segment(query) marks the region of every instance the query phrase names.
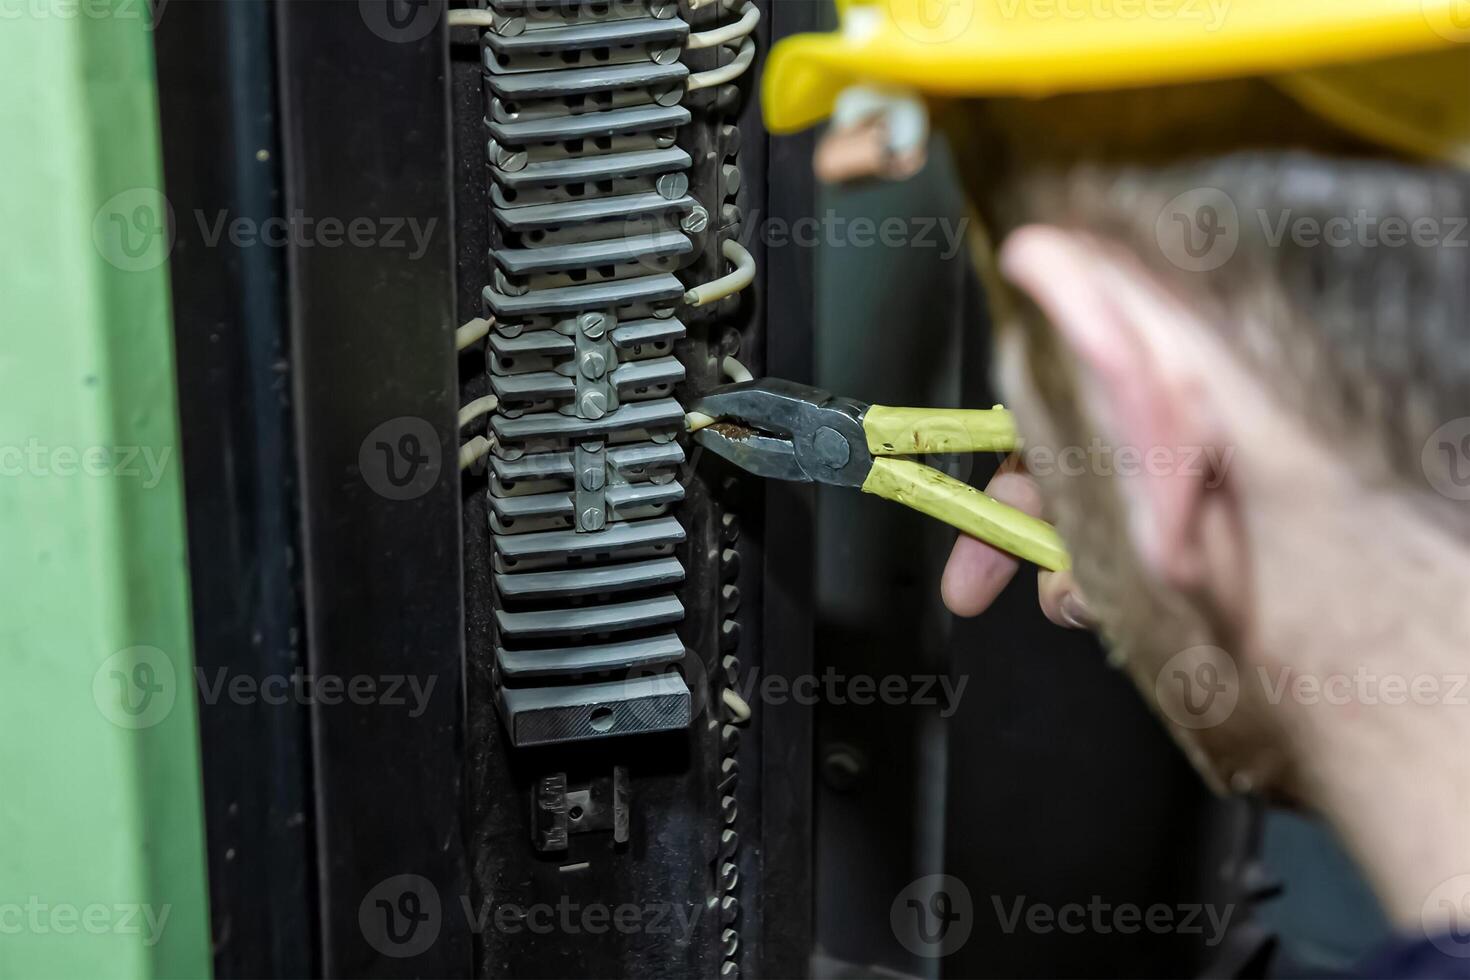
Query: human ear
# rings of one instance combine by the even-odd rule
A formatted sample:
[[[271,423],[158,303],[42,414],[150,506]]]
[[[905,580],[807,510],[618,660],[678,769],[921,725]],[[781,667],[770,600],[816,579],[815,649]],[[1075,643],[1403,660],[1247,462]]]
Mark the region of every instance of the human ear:
[[[1101,445],[1077,447],[1071,452],[1102,476],[1116,479],[1128,518],[1128,532],[1136,553],[1157,578],[1180,589],[1200,586],[1211,565],[1207,553],[1210,494],[1219,476],[1203,461],[1223,458],[1222,432],[1213,423],[1208,387],[1209,370],[1190,338],[1211,328],[1200,312],[1183,304],[1149,269],[1120,245],[1056,226],[1029,225],[1014,231],[1001,246],[1000,272],[1033,301],[1059,335],[1061,347],[1072,360],[1080,402]]]

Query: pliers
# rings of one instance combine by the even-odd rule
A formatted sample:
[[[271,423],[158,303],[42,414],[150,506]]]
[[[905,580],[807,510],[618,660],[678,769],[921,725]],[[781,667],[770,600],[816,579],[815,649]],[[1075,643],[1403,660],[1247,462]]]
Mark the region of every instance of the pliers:
[[[907,505],[1022,559],[1051,570],[1064,570],[1071,564],[1062,541],[1052,525],[994,499],[936,469],[903,456],[927,453],[1012,451],[1019,442],[1012,415],[1004,409],[978,410],[899,408],[868,404],[783,379],[764,378],[714,388],[693,404],[690,425],[697,443],[752,474],[772,479],[850,487]]]

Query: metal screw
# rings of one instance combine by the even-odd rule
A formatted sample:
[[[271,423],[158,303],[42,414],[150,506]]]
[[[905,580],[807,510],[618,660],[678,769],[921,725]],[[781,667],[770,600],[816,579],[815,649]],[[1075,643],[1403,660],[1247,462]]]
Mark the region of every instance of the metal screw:
[[[739,948],[738,939],[738,933],[733,929],[724,929],[721,934],[722,951],[724,956],[728,958],[734,957]]]
[[[597,350],[590,350],[583,353],[580,363],[581,373],[588,379],[595,380],[603,376],[606,370],[606,358],[602,352]]]
[[[516,296],[523,295],[529,291],[529,287],[522,283],[512,282],[501,269],[496,269],[494,275],[494,283],[497,291],[505,295]]]
[[[596,530],[601,529],[604,525],[604,515],[601,509],[593,507],[589,507],[582,512],[581,519],[581,525],[584,530]]]
[[[584,418],[598,419],[607,413],[607,397],[604,392],[597,390],[585,392],[581,397],[579,405],[580,413]]]
[[[725,182],[725,196],[732,196],[737,194],[741,186],[741,172],[737,166],[730,164],[725,164],[720,168]]]
[[[682,86],[662,89],[654,93],[654,99],[657,105],[668,107],[675,105],[682,101],[684,92]]]
[[[606,330],[606,317],[603,313],[589,312],[581,316],[578,321],[578,326],[586,337],[596,339],[602,337]]]
[[[657,178],[656,185],[657,193],[666,199],[674,200],[684,196],[688,188],[688,177],[681,173],[663,174]]]
[[[653,139],[656,147],[661,148],[666,148],[674,145],[678,136],[675,130],[660,130],[653,133]]]
[[[708,225],[709,217],[708,213],[701,205],[695,205],[693,209],[681,218],[680,226],[686,233],[697,234],[704,231]]]
[[[834,429],[824,425],[814,434],[813,445],[819,459],[830,468],[839,469],[848,463],[850,456],[850,449],[846,439]]]
[[[655,64],[667,65],[677,61],[682,49],[677,47],[667,47],[653,51],[651,57]]]
[[[582,488],[588,491],[595,491],[600,489],[604,486],[606,478],[605,468],[600,461],[594,463],[590,463],[584,467],[579,475],[579,481]]]
[[[649,8],[650,12],[654,18],[663,19],[673,16],[677,9],[677,3],[672,0],[653,0]]]
[[[523,150],[515,150],[501,146],[497,142],[494,146],[494,162],[496,167],[504,171],[513,172],[524,169],[528,161],[528,153]]]
[[[493,29],[494,33],[501,36],[517,36],[523,33],[527,24],[524,17],[515,16],[502,18],[498,16],[494,18],[495,23]]]

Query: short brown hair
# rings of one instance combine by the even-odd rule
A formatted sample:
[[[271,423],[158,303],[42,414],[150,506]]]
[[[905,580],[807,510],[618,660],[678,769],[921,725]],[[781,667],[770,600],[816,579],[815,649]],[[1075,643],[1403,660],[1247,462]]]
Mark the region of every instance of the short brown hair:
[[[1246,80],[1034,99],[1001,99],[947,103],[936,109],[981,222],[996,242],[1022,223],[1041,222],[1079,229],[1124,244],[1186,301],[1203,308],[1236,352],[1327,438],[1352,453],[1364,448],[1387,475],[1427,490],[1420,457],[1426,438],[1441,424],[1470,414],[1470,174],[1445,166],[1407,159],[1358,138],[1314,115],[1266,80]],[[1232,205],[1238,239],[1226,261],[1205,270],[1178,260],[1161,236],[1160,222],[1172,204],[1193,194]],[[1304,241],[1288,229],[1330,228],[1346,219],[1357,226],[1346,242]],[[1033,353],[1042,355],[1053,339],[1033,338]],[[1044,357],[1032,356],[1033,370],[1045,372]]]

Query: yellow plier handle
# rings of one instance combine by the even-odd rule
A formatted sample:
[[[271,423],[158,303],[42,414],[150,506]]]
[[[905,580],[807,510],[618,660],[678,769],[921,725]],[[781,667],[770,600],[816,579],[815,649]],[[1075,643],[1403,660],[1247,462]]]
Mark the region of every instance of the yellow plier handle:
[[[929,453],[1013,451],[1019,442],[1012,414],[1001,407],[989,410],[944,410],[871,405],[863,415],[863,427],[873,461],[861,490],[908,506],[1045,569],[1056,571],[1070,568],[1070,558],[1057,531],[1046,522],[1000,502],[943,472],[900,456]]]

